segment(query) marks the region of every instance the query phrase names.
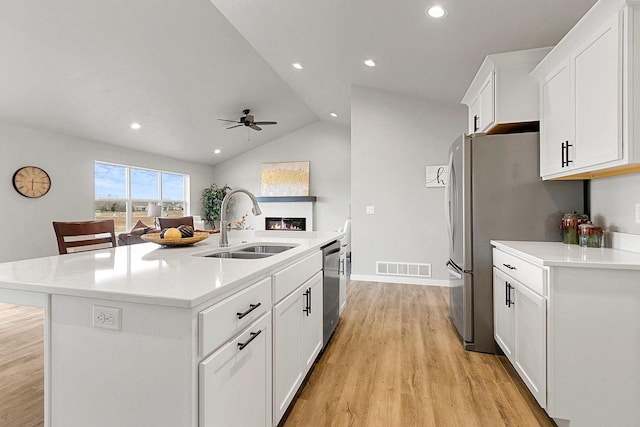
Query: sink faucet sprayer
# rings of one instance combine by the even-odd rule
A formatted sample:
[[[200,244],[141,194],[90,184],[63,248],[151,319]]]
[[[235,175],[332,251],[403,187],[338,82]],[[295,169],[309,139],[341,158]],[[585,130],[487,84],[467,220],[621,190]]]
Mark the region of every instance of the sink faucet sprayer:
[[[229,247],[228,236],[227,224],[226,217],[226,212],[231,196],[236,193],[243,192],[249,196],[253,204],[252,213],[257,216],[262,214],[256,198],[252,193],[247,190],[243,189],[236,189],[227,193],[224,198],[222,203],[220,219],[221,219],[220,227],[221,227],[219,247]]]

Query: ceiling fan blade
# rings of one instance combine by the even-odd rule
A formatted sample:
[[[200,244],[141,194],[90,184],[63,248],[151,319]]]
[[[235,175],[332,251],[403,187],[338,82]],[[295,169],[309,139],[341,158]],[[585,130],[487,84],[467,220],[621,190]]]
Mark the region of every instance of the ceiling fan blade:
[[[234,123],[240,123],[240,122],[233,120],[222,119],[218,118],[217,120],[222,121]]]
[[[248,126],[257,131],[261,131],[263,129],[258,126],[254,124],[252,124]]]
[[[278,123],[274,121],[261,121],[259,122],[254,122],[254,124],[259,125],[275,125]]]
[[[232,126],[226,128],[229,129],[230,129],[238,127],[243,126],[242,124],[237,124],[239,125],[236,125]]]

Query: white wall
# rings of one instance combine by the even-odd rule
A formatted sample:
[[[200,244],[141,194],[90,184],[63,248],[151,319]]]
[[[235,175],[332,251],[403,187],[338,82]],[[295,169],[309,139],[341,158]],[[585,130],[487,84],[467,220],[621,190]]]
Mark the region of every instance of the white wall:
[[[96,160],[164,170],[191,175],[191,213],[200,214],[200,192],[212,182],[212,166],[177,160],[110,145],[42,131],[6,123],[0,122],[0,179],[0,199],[3,203],[0,221],[0,262],[58,254],[52,221],[73,221],[94,219],[94,164]],[[18,194],[12,187],[12,176],[17,169],[26,165],[39,166],[49,173],[52,181],[51,190],[44,196],[37,199],[28,199]]]
[[[352,87],[351,100],[351,157],[352,275],[375,275],[375,261],[432,263],[432,282],[449,280],[445,266],[448,256],[448,245],[444,209],[444,188],[425,188],[425,166],[430,165],[443,165],[447,163],[448,149],[455,138],[462,134],[466,126],[466,109],[462,106],[450,106],[426,102],[419,99],[361,87]],[[375,215],[365,215],[365,206],[375,206]]]
[[[640,202],[640,173],[624,175],[591,180],[591,214],[595,224],[602,225],[605,230],[625,233],[640,234],[640,224],[635,223],[635,205]]]
[[[319,121],[306,127],[215,166],[213,180],[219,186],[228,185],[233,188],[244,188],[260,196],[260,168],[262,163],[296,161],[310,161],[310,184],[309,195],[318,197],[314,207],[314,227],[316,231],[333,231],[343,226],[349,212],[350,186],[349,168],[350,164],[350,137],[348,127]],[[235,221],[243,214],[250,211],[249,199],[241,195],[237,198],[230,218]],[[254,217],[250,212],[247,218],[247,224],[259,229],[258,224],[264,222],[264,216]]]

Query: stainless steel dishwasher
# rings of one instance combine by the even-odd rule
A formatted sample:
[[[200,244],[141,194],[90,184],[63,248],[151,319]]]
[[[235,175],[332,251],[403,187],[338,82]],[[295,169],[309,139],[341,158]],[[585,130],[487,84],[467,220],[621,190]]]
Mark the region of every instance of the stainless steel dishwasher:
[[[340,244],[337,240],[331,243],[322,247],[323,257],[323,349],[325,348],[335,329],[338,323],[339,317],[339,276]]]

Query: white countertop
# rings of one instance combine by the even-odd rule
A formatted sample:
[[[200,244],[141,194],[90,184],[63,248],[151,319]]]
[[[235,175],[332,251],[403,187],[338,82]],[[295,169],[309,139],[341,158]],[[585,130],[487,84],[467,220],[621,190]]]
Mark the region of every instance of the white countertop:
[[[321,246],[343,237],[344,233],[334,232],[290,232],[230,231],[229,236],[230,246],[236,246],[254,242],[279,242],[299,245],[292,249],[263,259],[230,259],[208,258],[193,255],[218,249],[219,234],[212,235],[207,239],[192,246],[171,248],[149,243],[64,255],[10,262],[0,264],[0,288],[47,293],[190,308],[219,296],[227,295],[318,250]]]
[[[538,265],[545,266],[573,267],[594,268],[640,270],[640,253],[608,248],[589,248],[555,242],[511,241],[492,241],[491,245]]]

